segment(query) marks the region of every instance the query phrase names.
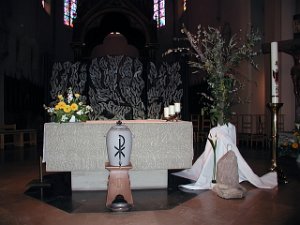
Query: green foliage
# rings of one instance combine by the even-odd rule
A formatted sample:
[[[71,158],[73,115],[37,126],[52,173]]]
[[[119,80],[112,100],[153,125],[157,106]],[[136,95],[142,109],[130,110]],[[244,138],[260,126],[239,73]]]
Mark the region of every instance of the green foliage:
[[[248,61],[254,68],[258,68],[253,59],[258,54],[254,49],[256,45],[261,39],[258,31],[250,30],[243,39],[236,34],[231,37],[228,41],[222,35],[221,30],[210,26],[206,30],[199,25],[196,34],[192,34],[187,28],[183,26],[182,31],[186,36],[191,47],[187,48],[179,48],[167,51],[166,54],[173,52],[182,52],[187,51],[195,59],[188,62],[190,67],[194,68],[196,73],[203,69],[207,73],[206,80],[209,86],[210,96],[204,95],[204,97],[208,98],[212,104],[203,109],[210,115],[211,121],[214,124],[220,123],[221,124],[227,123],[232,112],[231,111],[232,105],[241,102],[237,94],[238,91],[244,86],[238,78],[239,74],[236,69],[242,61]]]

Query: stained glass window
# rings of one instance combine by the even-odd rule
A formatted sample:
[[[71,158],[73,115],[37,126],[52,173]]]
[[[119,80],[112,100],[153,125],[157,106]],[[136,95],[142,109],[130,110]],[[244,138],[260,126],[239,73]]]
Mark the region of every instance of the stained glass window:
[[[78,0],[64,0],[64,24],[68,26],[73,27],[73,22],[76,17],[77,1]]]
[[[165,0],[154,0],[154,12],[153,16],[154,20],[158,21],[157,22],[157,26],[158,28],[164,26],[165,26]]]
[[[51,0],[42,0],[42,5],[45,11],[50,15],[51,15]]]
[[[183,10],[186,11],[186,10],[187,6],[186,8],[187,0],[183,0]]]

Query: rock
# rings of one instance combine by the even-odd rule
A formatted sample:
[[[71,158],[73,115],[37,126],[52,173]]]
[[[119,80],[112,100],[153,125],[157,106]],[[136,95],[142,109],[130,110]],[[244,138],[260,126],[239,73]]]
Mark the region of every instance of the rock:
[[[239,184],[238,166],[237,162],[237,158],[234,152],[230,150],[226,154],[221,157],[217,164],[217,182],[214,186],[212,190],[217,193],[218,196],[225,199],[241,198],[245,197],[246,189]]]

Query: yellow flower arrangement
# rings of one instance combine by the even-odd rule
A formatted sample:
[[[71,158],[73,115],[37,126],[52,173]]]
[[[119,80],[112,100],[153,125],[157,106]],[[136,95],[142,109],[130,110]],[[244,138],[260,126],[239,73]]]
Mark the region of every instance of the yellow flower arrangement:
[[[60,93],[57,97],[57,103],[53,106],[55,107],[49,107],[45,105],[44,106],[45,109],[49,114],[55,122],[63,123],[68,122],[77,122],[84,121],[88,120],[89,116],[89,113],[92,112],[92,108],[88,105],[85,105],[81,100],[81,95],[78,93],[73,93],[72,88],[70,87],[67,92],[66,98],[61,94]]]
[[[293,142],[291,146],[292,148],[293,149],[298,149],[299,145],[299,144],[295,142],[294,143]]]
[[[298,130],[295,131],[289,135],[283,136],[279,136],[279,156],[283,156],[288,155],[295,157],[297,157],[300,153],[300,134]]]

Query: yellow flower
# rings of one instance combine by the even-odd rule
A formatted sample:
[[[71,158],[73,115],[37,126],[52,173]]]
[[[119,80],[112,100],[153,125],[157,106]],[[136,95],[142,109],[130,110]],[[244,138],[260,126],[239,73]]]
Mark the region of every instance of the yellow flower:
[[[58,98],[61,102],[63,100],[63,96],[62,95],[58,95]]]
[[[65,113],[69,113],[71,110],[71,109],[70,105],[65,105],[65,107],[63,109]]]
[[[296,149],[300,146],[299,145],[297,142],[293,142],[295,143],[292,143],[291,147],[294,149]]]
[[[74,111],[78,110],[78,105],[76,103],[72,103],[71,106],[70,106],[72,111]]]
[[[83,102],[80,102],[81,93],[74,93],[72,92],[72,88],[69,88],[66,96],[59,94],[57,96],[57,103],[52,107],[48,107],[45,105],[43,105],[45,109],[53,119],[56,122],[62,123],[69,122],[70,117],[74,115],[75,116],[79,115],[78,121],[86,121],[88,116],[87,115],[88,113],[92,111],[90,106],[84,105]]]
[[[60,101],[57,105],[59,109],[64,109],[64,108],[66,105],[66,103],[62,101]]]

